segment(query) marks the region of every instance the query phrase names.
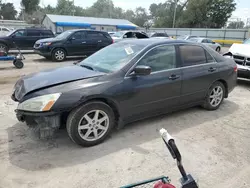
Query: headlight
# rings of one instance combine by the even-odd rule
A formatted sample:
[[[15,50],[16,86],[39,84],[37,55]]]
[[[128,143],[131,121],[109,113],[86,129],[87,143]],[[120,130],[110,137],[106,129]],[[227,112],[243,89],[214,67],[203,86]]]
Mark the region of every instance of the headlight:
[[[19,104],[17,108],[19,110],[31,111],[36,112],[49,111],[52,107],[56,101],[57,101],[61,94],[62,93],[57,93],[53,94],[50,94],[37,97],[32,98],[25,101]]]
[[[41,46],[48,46],[52,44],[51,42],[46,42],[41,44],[43,45]]]

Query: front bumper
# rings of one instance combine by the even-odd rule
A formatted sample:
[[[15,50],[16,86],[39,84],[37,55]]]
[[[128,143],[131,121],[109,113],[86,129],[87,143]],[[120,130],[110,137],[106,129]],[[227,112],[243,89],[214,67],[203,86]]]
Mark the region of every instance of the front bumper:
[[[250,68],[249,68],[245,66],[243,66],[237,65],[238,69],[238,74],[237,72],[238,76],[238,77],[243,78],[248,78],[249,80],[250,76]]]
[[[41,47],[39,48],[35,48],[33,49],[35,53],[36,53],[42,56],[51,56],[51,52],[52,52],[51,48],[47,47]]]
[[[16,116],[18,120],[19,121],[24,122],[28,125],[27,126],[32,128],[38,133],[40,138],[48,138],[53,136],[56,130],[58,130],[60,126],[60,122],[61,116],[62,115],[51,112],[45,112],[47,113],[40,112],[42,113],[34,112],[28,112],[17,110],[16,111]]]

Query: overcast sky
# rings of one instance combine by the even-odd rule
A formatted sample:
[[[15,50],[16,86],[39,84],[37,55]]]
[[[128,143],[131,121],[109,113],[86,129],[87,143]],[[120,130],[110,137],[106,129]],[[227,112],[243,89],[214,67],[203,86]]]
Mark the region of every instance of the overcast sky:
[[[113,0],[115,6],[118,6],[124,9],[135,9],[135,7],[140,6],[141,6],[147,9],[149,8],[150,4],[155,3],[165,2],[165,0],[120,0]],[[247,18],[250,18],[250,0],[235,0],[237,3],[237,10],[233,13],[233,17],[237,18],[241,18],[242,20],[246,21]],[[81,6],[85,8],[90,6],[97,0],[75,0],[75,5]],[[41,2],[41,6],[45,6],[49,4],[52,6],[55,6],[57,2],[57,0],[40,0]],[[9,2],[14,3],[14,4],[16,8],[20,8],[20,0],[1,0],[4,2]]]

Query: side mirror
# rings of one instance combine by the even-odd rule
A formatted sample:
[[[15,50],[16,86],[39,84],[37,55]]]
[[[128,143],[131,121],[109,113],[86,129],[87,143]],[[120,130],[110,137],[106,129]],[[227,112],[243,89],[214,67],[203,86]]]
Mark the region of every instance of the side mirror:
[[[134,75],[144,76],[152,74],[151,73],[151,67],[143,65],[139,65],[135,67],[134,70]]]
[[[16,37],[16,36],[15,34],[10,37],[14,38]]]
[[[123,38],[127,38],[127,35],[124,35]]]
[[[74,37],[70,38],[71,41],[76,40],[76,39],[77,38]]]

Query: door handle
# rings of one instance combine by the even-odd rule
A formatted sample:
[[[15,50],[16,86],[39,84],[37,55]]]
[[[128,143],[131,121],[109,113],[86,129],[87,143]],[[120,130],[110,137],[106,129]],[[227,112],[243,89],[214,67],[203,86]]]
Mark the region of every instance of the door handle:
[[[210,72],[213,72],[217,70],[215,69],[217,68],[211,67],[207,70]]]
[[[86,44],[85,40],[83,43],[82,41],[82,44]]]
[[[102,41],[103,40],[99,40],[98,43],[101,43]]]
[[[178,75],[172,75],[168,77],[170,81],[171,80],[175,80],[180,78],[180,76]]]

